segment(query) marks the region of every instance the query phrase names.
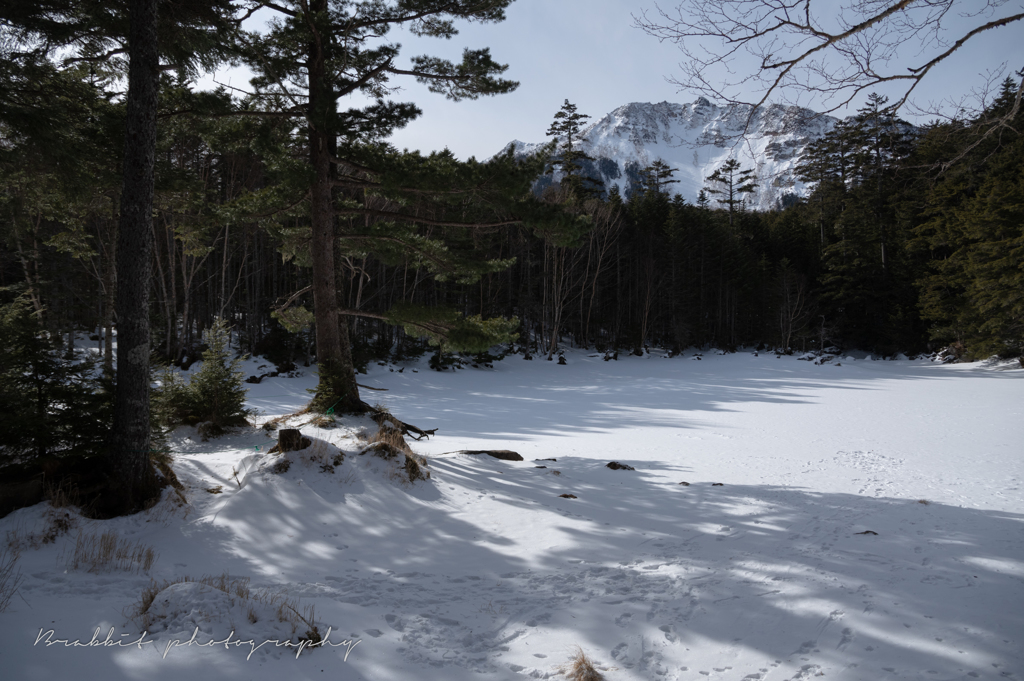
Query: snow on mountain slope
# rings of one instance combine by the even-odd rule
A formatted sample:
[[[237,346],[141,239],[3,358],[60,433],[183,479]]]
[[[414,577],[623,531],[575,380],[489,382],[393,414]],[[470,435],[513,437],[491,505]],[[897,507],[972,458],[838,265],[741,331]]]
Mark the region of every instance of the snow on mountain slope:
[[[795,169],[807,145],[821,137],[833,127],[838,120],[804,108],[772,104],[753,111],[746,105],[719,106],[702,97],[690,104],[662,103],[630,103],[616,109],[583,130],[585,141],[575,146],[596,160],[589,171],[600,175],[607,188],[616,185],[624,196],[628,195],[631,183],[639,179],[637,172],[659,159],[676,169],[674,191],[693,203],[708,177],[729,159],[736,158],[744,169],[754,168],[759,188],[749,201],[750,207],[765,210],[776,206],[788,195],[804,195],[806,187],[797,179]],[[511,143],[518,153],[532,153],[544,145],[540,143],[526,143],[516,140]]]

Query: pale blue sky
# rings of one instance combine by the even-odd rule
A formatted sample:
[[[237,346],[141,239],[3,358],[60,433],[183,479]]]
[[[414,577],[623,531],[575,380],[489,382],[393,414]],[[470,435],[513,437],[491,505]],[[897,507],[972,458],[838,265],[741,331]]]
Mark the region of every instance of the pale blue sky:
[[[520,88],[512,94],[454,103],[409,80],[394,99],[416,102],[425,114],[393,137],[395,146],[428,151],[448,147],[460,157],[488,158],[513,139],[541,143],[554,114],[566,98],[595,119],[628,102],[693,102],[695,93],[682,92],[665,77],[678,74],[679,51],[673,44],[663,43],[636,28],[631,15],[654,5],[653,0],[518,0],[509,7],[507,20],[499,24],[464,24],[453,40],[422,39],[394,34],[389,38],[403,43],[405,56],[428,53],[458,60],[464,47],[490,47],[495,60],[510,65],[505,77],[520,81]],[[921,104],[967,95],[982,73],[997,69],[1005,61],[1011,69],[1024,68],[1024,21],[986,34],[970,42],[918,88],[914,99]],[[1024,11],[1024,0],[1011,0],[998,9],[1001,16]],[[244,75],[219,75],[241,86]],[[976,26],[981,19],[959,21],[959,26]],[[662,7],[675,7],[676,0],[662,0]],[[962,5],[968,8],[981,0],[963,0]],[[907,53],[916,58],[916,48]]]

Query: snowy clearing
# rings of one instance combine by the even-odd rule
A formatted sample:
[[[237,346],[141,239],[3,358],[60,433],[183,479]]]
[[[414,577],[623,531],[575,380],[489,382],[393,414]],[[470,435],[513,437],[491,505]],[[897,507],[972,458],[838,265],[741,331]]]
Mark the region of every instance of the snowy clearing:
[[[307,679],[432,680],[557,678],[578,644],[608,679],[746,680],[1024,679],[1024,369],[1000,363],[944,364],[840,358],[824,365],[763,353],[628,357],[613,362],[576,350],[565,365],[513,356],[486,368],[436,373],[422,362],[373,368],[360,382],[389,391],[362,393],[406,422],[438,430],[435,438],[409,444],[429,461],[430,481],[401,483],[392,463],[364,454],[356,433],[375,427],[368,419],[342,419],[336,428],[301,427],[313,446],[285,457],[266,452],[276,436],[258,428],[202,443],[193,429],[179,429],[170,440],[189,505],[178,506],[170,489],[156,509],[133,517],[104,521],[71,518],[76,526],[50,543],[38,541],[54,513],[43,504],[0,519],[0,532],[22,541],[22,587],[0,619],[0,667],[7,679]],[[152,547],[158,555],[150,571],[67,569],[77,535],[106,532]],[[249,391],[261,423],[304,405],[315,377],[265,379]],[[332,646],[302,652],[261,642],[302,636],[306,620],[311,616]],[[155,579],[146,639],[127,615]],[[479,449],[515,450],[522,462],[451,453]],[[226,575],[220,586],[189,581],[176,580]],[[101,630],[92,647],[71,647],[56,640],[88,642]],[[612,460],[636,470],[610,470]]]

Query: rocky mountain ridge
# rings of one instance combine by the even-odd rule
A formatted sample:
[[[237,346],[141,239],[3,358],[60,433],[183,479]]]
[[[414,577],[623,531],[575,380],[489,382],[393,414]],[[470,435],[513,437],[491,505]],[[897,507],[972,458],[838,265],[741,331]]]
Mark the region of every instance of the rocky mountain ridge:
[[[807,189],[797,177],[796,168],[807,146],[830,130],[839,120],[801,107],[772,104],[754,109],[748,105],[717,105],[702,97],[689,104],[669,103],[630,103],[618,108],[587,126],[582,133],[583,141],[575,145],[595,160],[584,164],[585,172],[602,180],[609,190],[614,184],[625,197],[638,189],[641,171],[659,159],[676,170],[671,191],[693,203],[706,183],[705,179],[728,160],[735,158],[744,169],[752,168],[759,186],[748,202],[749,207],[761,210],[772,209],[806,193]],[[542,147],[544,143],[527,143],[516,140],[510,143],[518,154],[528,154]],[[560,171],[538,179],[538,190],[559,180]]]

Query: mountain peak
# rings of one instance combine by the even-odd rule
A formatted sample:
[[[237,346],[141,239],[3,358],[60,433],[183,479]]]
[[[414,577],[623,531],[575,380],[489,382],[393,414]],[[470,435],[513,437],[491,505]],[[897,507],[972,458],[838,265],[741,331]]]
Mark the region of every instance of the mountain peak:
[[[603,181],[606,188],[616,185],[627,198],[637,187],[641,170],[660,159],[676,170],[676,191],[689,201],[695,201],[707,178],[726,161],[734,158],[745,168],[753,168],[759,188],[750,201],[751,207],[763,210],[775,208],[791,196],[801,196],[807,191],[796,175],[796,167],[806,147],[831,129],[837,119],[801,107],[773,104],[755,108],[740,104],[717,105],[702,96],[688,104],[630,102],[595,120],[581,132],[584,139],[577,147],[596,160],[584,170]],[[542,145],[517,142],[517,153],[533,152]],[[538,181],[539,189],[560,179],[558,172]]]

